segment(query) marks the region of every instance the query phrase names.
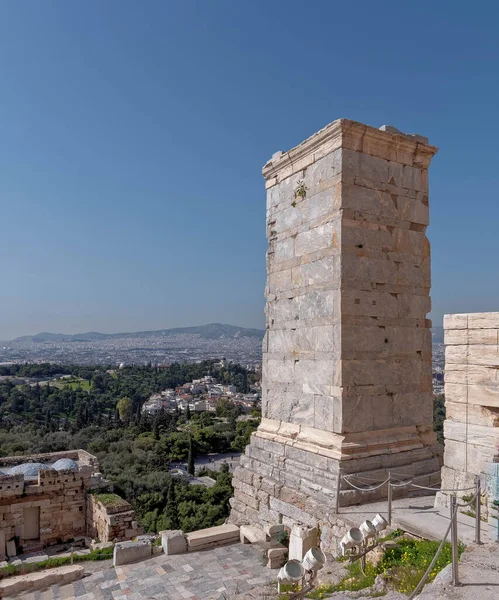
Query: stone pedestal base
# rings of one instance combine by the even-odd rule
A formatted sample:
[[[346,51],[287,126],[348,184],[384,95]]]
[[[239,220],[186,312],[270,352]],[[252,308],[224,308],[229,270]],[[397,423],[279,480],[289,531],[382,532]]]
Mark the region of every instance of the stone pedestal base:
[[[441,446],[435,442],[434,433],[411,427],[342,436],[309,428],[263,419],[258,431],[253,435],[233,479],[234,491],[230,521],[239,524],[249,523],[263,527],[267,524],[281,523],[290,528],[296,524],[314,527],[319,525],[323,534],[332,539],[343,535],[343,523],[337,514],[337,508],[387,499],[387,486],[369,492],[361,492],[348,486],[340,475],[354,474],[361,478],[354,483],[362,488],[361,480],[370,485],[383,481],[390,470],[403,478],[418,477],[418,485],[435,486],[440,481]],[[411,494],[410,488],[397,488],[397,497]],[[341,525],[334,531],[337,522]]]

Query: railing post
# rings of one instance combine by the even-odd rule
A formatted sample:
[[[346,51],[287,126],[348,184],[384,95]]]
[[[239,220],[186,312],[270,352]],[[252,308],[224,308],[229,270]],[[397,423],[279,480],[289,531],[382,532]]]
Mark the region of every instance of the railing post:
[[[481,486],[480,475],[477,475],[476,480],[476,490],[475,513],[475,544],[481,544]]]
[[[459,581],[458,564],[459,557],[458,553],[457,520],[457,499],[455,495],[451,496],[450,508],[451,522],[452,520],[451,531],[452,559],[452,583],[454,587],[458,587],[461,585]]]
[[[392,494],[391,477],[391,473],[389,470],[388,475],[388,522],[390,526],[392,522]]]

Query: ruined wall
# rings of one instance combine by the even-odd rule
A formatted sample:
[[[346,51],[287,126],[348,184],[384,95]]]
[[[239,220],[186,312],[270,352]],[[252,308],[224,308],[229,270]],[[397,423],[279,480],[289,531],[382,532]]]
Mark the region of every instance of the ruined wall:
[[[87,535],[102,542],[129,540],[144,533],[135,519],[135,514],[130,504],[123,500],[119,506],[110,507],[104,505],[97,496],[88,493],[87,502]]]
[[[51,464],[60,459],[67,458],[77,461],[77,470],[54,470],[46,467],[39,471],[37,478],[25,478],[24,474],[8,475],[0,475],[0,561],[6,557],[6,543],[16,538],[18,547],[22,547],[24,551],[39,549],[49,545],[70,540],[80,535],[87,535],[87,528],[103,541],[128,539],[142,533],[134,519],[134,513],[130,505],[123,500],[119,509],[107,510],[102,506],[94,506],[91,501],[87,504],[88,491],[107,487],[108,483],[98,471],[99,467],[96,457],[83,450],[73,451],[1,458],[2,467],[9,467],[31,463]],[[35,512],[36,532],[40,536],[33,538],[33,512]]]
[[[499,462],[499,313],[450,314],[444,316],[445,352],[445,392],[446,420],[444,424],[445,449],[442,473],[442,489],[464,488],[474,485],[476,476],[488,472],[488,463]],[[445,504],[447,498],[440,494],[437,499],[437,504]]]
[[[56,471],[47,469],[39,472],[38,481],[24,481],[24,475],[0,476],[0,529],[3,533],[5,543],[17,536],[19,545],[25,549],[45,546],[70,539],[76,536],[85,534],[85,519],[86,499],[85,484],[89,477],[87,474],[71,471]],[[38,540],[26,540],[24,533],[24,509],[39,507],[39,527],[40,535]]]
[[[267,330],[263,346],[262,401],[263,423],[254,434],[234,478],[235,491],[231,519],[236,522],[333,523],[339,485],[341,506],[374,499],[378,494],[360,496],[340,481],[340,473],[356,473],[383,480],[389,468],[406,475],[428,474],[425,483],[438,482],[438,476],[429,476],[440,469],[440,453],[432,427],[431,324],[425,317],[430,309],[430,250],[425,231],[429,221],[427,168],[436,149],[424,138],[371,128],[348,120],[335,121],[288,153],[277,152],[263,169],[267,191]]]

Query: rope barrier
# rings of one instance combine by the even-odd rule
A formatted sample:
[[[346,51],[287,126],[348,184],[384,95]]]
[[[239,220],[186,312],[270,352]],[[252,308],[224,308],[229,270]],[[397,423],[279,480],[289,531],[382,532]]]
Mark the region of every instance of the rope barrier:
[[[373,491],[378,489],[385,485],[389,480],[390,479],[387,479],[379,485],[371,487],[367,487],[361,488],[356,486],[346,478],[348,477],[344,475],[342,475],[342,479],[349,485],[353,488],[358,490],[362,492],[363,491]]]
[[[414,488],[421,489],[431,491],[443,491],[436,487],[432,486],[434,487],[421,486],[416,484],[412,484]]]
[[[456,506],[461,508],[469,506],[477,500],[477,494],[475,494],[469,502],[461,504],[462,503],[456,503]]]
[[[431,476],[440,473],[435,471],[434,473],[414,477],[410,480],[406,481],[395,479],[392,476],[386,479],[375,486],[369,486],[359,487],[353,484],[350,480],[350,478],[354,478],[358,480],[362,483],[362,481],[368,481],[369,479],[364,477],[353,474],[343,475],[341,477],[345,482],[353,488],[359,491],[374,491],[382,487],[388,482],[392,488],[405,487],[409,485],[418,489],[426,490],[435,492],[436,491],[447,494],[453,494],[457,492],[463,492],[475,490],[475,486],[466,488],[459,488],[442,490],[437,487],[423,486],[413,483],[414,479]],[[378,480],[370,479],[371,481],[380,481]],[[392,481],[397,481],[397,483],[392,483]]]
[[[421,489],[431,489],[434,491],[439,491],[443,493],[453,494],[456,492],[461,492],[468,491],[476,489],[475,487],[472,487],[457,489],[440,490],[437,488],[426,488],[422,486],[415,486],[417,487],[421,487]]]
[[[412,480],[409,481],[405,482],[404,482],[397,484],[390,483],[391,487],[396,488],[401,487],[405,487],[408,485],[412,485]]]
[[[371,477],[364,475],[353,474],[347,474],[343,475],[350,478],[353,477],[358,480],[361,480],[376,483],[381,483],[381,480],[378,478]],[[407,474],[400,474],[391,472],[391,479],[400,482],[404,481],[404,478],[408,476]],[[442,471],[437,471],[432,473],[416,476],[412,476],[411,481],[440,474]]]
[[[441,470],[427,474],[416,476],[412,476],[412,480],[428,477],[435,475],[441,474]],[[391,472],[392,477],[407,477],[407,474],[400,474]]]
[[[360,481],[366,481],[374,483],[381,483],[382,481],[381,479],[377,478],[371,478],[355,474],[345,474],[344,477],[352,478],[352,477]]]
[[[388,483],[388,521],[391,526],[392,502],[392,488],[401,488],[410,486],[419,489],[434,492],[439,491],[445,494],[451,494],[451,518],[445,533],[431,562],[420,581],[408,599],[412,600],[418,595],[432,570],[442,550],[450,532],[452,531],[452,581],[454,586],[459,586],[458,565],[458,557],[457,516],[458,510],[470,506],[474,503],[478,503],[476,511],[475,526],[475,543],[480,544],[480,505],[482,496],[486,496],[486,493],[481,491],[479,478],[475,486],[471,487],[442,490],[434,486],[425,486],[414,483],[417,479],[439,474],[439,471],[433,473],[414,477],[407,481],[395,479],[403,475],[389,472],[387,479],[375,486],[358,487],[350,481],[350,477],[358,480],[369,479],[354,474],[340,475],[342,479],[351,487],[361,492],[368,492],[377,490]],[[467,503],[457,503],[457,492],[466,492],[476,490]]]
[[[427,569],[419,583],[411,594],[408,600],[412,600],[418,595],[426,581],[428,576],[431,572],[441,552],[446,541],[452,526],[457,513],[457,505],[450,520],[449,525],[433,559]]]

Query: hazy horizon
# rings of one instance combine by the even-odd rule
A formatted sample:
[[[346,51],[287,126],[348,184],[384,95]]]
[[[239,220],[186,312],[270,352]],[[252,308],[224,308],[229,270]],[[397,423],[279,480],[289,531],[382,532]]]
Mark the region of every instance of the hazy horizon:
[[[42,330],[20,335],[10,339],[0,339],[0,341],[6,342],[22,337],[28,337],[46,333],[57,335],[74,335],[96,333],[108,335],[141,333],[152,331],[159,331],[175,329],[193,328],[204,327],[211,325],[218,324],[226,326],[231,326],[243,329],[255,329],[261,331],[265,331],[265,326],[261,327],[249,327],[235,323],[213,322],[201,323],[178,325],[171,327],[158,327],[139,330],[127,330],[107,331],[91,329],[84,331],[54,331]]]
[[[238,3],[224,0],[215,3],[114,0],[76,4],[57,0],[41,3],[0,3],[0,75],[4,87],[0,106],[2,117],[0,250],[3,288],[0,297],[0,339],[4,341],[45,331],[59,333],[144,331],[217,322],[264,329],[265,252],[265,191],[260,169],[276,150],[288,150],[336,118],[347,117],[377,127],[387,124],[428,137],[440,149],[430,166],[430,226],[427,232],[432,246],[433,311],[429,317],[440,327],[444,313],[498,310],[499,278],[492,276],[496,268],[497,179],[496,158],[499,41],[496,32],[499,5],[493,4],[477,11],[449,2],[406,5],[390,0],[381,6],[363,0],[351,5],[318,0],[306,8],[299,1]]]
[[[214,324],[219,324],[227,326],[239,327],[243,329],[254,329],[265,332],[265,326],[261,327],[248,327],[233,323],[219,323],[212,322],[210,323],[188,325],[182,325],[171,327],[160,327],[151,329],[137,330],[102,331],[93,330],[81,331],[38,331],[8,339],[0,339],[1,342],[9,342],[18,338],[34,336],[46,333],[57,335],[80,335],[92,333],[96,333],[108,335],[141,333],[175,329],[194,328],[202,327]],[[443,329],[442,325],[433,324],[431,329]]]

